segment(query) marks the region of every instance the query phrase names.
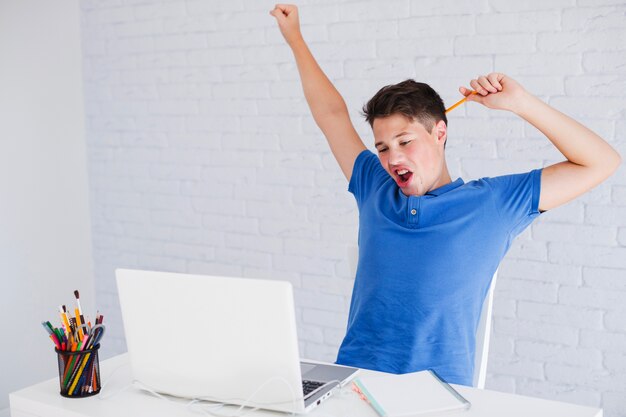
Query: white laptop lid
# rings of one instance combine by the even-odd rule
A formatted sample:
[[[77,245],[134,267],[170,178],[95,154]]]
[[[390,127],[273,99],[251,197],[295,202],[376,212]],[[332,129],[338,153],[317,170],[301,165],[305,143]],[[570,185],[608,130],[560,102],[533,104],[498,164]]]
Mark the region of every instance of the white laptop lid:
[[[300,412],[304,410],[292,288],[289,282],[118,269],[116,274],[127,345],[134,379],[155,391],[188,398],[199,398],[241,405],[254,394],[247,405],[276,410]]]

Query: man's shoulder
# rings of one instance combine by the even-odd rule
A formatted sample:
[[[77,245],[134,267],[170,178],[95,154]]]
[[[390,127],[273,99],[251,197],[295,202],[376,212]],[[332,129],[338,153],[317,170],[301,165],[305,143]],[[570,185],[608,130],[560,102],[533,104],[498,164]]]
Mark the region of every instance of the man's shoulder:
[[[381,164],[379,158],[374,153],[367,149],[365,149],[356,158],[352,173],[351,183],[355,181],[371,182],[381,178],[386,178],[389,176]]]
[[[516,188],[534,178],[541,172],[541,169],[536,169],[526,172],[483,177],[469,181],[465,185],[469,188],[489,188],[492,190],[506,188]]]

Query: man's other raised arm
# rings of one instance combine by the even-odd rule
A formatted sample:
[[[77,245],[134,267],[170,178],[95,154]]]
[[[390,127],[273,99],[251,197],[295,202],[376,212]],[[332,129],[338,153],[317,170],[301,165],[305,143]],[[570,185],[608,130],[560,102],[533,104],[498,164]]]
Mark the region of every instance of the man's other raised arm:
[[[301,35],[297,8],[295,5],[277,4],[270,14],[275,17],[282,34],[293,52],[299,72],[304,93],[315,122],[319,126],[326,138],[333,154],[346,178],[350,180],[355,159],[366,148],[353,126],[345,102],[339,93],[321,69],[309,49]]]
[[[538,210],[546,211],[566,203],[591,189],[606,179],[615,172],[621,163],[621,155],[599,136],[583,125],[566,115],[553,108],[525,90],[521,85],[511,78],[501,73],[492,73],[472,80],[469,85],[479,94],[472,94],[470,89],[461,86],[460,91],[470,101],[476,101],[490,108],[511,111],[518,115],[542,132],[564,156],[567,160],[549,166],[543,169],[541,177],[541,187]]]

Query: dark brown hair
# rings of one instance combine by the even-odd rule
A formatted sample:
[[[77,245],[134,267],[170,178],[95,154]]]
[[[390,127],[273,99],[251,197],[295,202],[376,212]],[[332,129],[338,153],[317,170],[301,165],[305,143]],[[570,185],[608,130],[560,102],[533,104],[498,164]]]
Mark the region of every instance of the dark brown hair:
[[[373,123],[376,118],[382,118],[396,114],[401,114],[422,124],[428,132],[432,132],[434,125],[442,119],[447,125],[447,119],[445,113],[445,107],[443,101],[436,91],[427,84],[415,81],[411,79],[408,79],[399,83],[383,87],[370,99],[362,109],[362,113],[368,123],[373,127]]]

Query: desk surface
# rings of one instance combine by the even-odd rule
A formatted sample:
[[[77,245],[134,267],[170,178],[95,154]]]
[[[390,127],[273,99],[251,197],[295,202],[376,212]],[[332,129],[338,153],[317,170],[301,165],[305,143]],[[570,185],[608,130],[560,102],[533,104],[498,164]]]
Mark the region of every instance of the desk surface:
[[[107,360],[101,363],[103,391],[97,396],[81,399],[70,399],[59,396],[58,378],[52,379],[10,394],[10,408],[12,417],[99,417],[122,416],[194,416],[203,415],[186,407],[187,402],[182,400],[165,401],[131,387],[131,376],[127,355],[123,354]],[[602,417],[602,410],[565,403],[462,386],[453,385],[457,390],[472,403],[471,410],[445,415],[451,417],[530,417],[550,416],[555,417]],[[344,388],[307,415],[313,417],[378,417],[373,409],[348,388]],[[245,415],[282,417],[290,414],[256,411]],[[225,414],[233,413],[234,409],[229,407],[218,411]]]

